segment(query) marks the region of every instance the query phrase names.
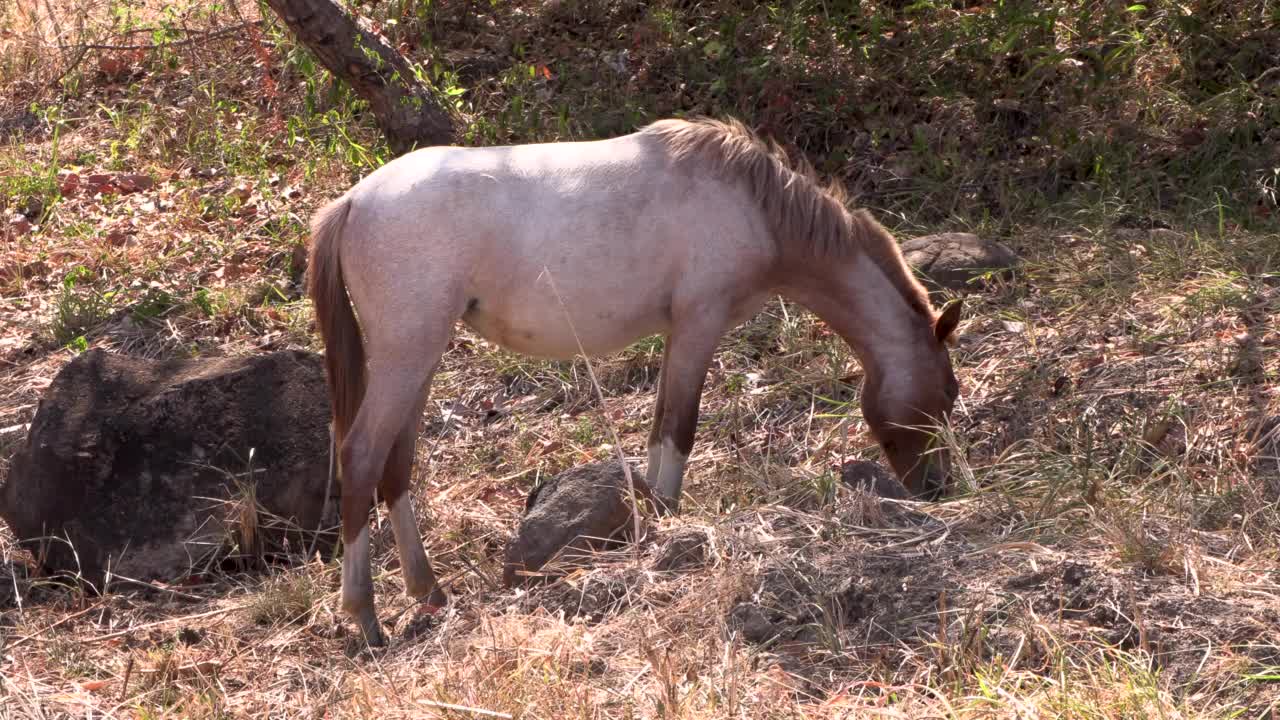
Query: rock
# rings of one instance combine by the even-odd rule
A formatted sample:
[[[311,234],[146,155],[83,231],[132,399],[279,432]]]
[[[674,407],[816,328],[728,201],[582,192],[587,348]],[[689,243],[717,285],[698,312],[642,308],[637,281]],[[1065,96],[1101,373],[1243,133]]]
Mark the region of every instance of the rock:
[[[706,530],[698,528],[686,528],[677,531],[666,541],[654,562],[653,568],[658,571],[677,571],[701,567],[707,558],[710,539]]]
[[[61,370],[42,399],[24,446],[14,456],[6,482],[0,489],[0,516],[49,571],[79,574],[99,588],[105,571],[140,580],[180,578],[237,534],[246,548],[268,551],[287,540],[294,550],[305,549],[315,534],[299,531],[335,525],[339,491],[334,482],[328,516],[322,517],[329,466],[329,410],[320,355],[285,351],[247,357],[192,360],[152,361],[93,350],[76,357]],[[261,516],[244,512],[249,489],[261,509],[287,522],[250,522]],[[333,542],[326,534],[318,545],[328,552]],[[40,541],[50,535],[65,541]]]
[[[611,461],[578,466],[561,473],[534,489],[529,496],[519,529],[507,548],[503,578],[506,587],[524,584],[531,579],[519,572],[536,572],[561,551],[569,556],[604,547],[631,528],[632,520],[627,481],[621,462]],[[642,475],[633,469],[631,473],[638,497],[651,497]]]
[[[22,213],[14,213],[9,219],[8,226],[14,235],[26,235],[32,228],[32,224]]]
[[[1272,501],[1280,500],[1280,414],[1256,420],[1251,430],[1251,442],[1254,458],[1253,465],[1256,476],[1262,481],[1266,497]]]
[[[856,460],[845,463],[841,470],[841,478],[844,483],[851,488],[860,489],[880,497],[905,500],[910,498],[909,494],[906,489],[896,477],[881,465],[871,461]]]
[[[38,134],[41,127],[41,121],[39,116],[27,110],[23,110],[14,115],[0,118],[0,137],[8,137],[12,135],[19,135]]]
[[[1002,244],[984,239],[969,233],[943,233],[907,239],[900,244],[905,260],[938,286],[953,289],[967,289],[974,285],[970,281],[993,270],[1001,270],[1001,277],[1008,277],[1019,259],[1014,252]]]
[[[1280,415],[1275,415],[1262,418],[1254,423],[1250,433],[1259,471],[1263,474],[1271,474],[1280,475]]]
[[[785,634],[789,628],[774,623],[771,619],[768,610],[754,603],[744,602],[735,606],[729,614],[729,627],[736,629],[746,641],[756,644],[765,645]]]

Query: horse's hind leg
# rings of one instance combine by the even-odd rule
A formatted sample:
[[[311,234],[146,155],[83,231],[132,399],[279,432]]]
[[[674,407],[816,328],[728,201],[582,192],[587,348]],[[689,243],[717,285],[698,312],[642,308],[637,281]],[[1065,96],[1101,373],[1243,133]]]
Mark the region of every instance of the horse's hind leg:
[[[410,420],[397,439],[386,464],[379,492],[387,503],[393,532],[399,553],[402,577],[404,581],[406,594],[434,606],[443,606],[446,601],[424,548],[411,501],[411,480],[419,417],[423,403],[419,402]]]
[[[415,352],[397,354],[393,361],[371,355],[368,384],[362,404],[342,449],[343,486],[342,491],[342,517],[344,548],[342,579],[342,607],[360,626],[366,640],[371,645],[385,644],[376,614],[371,573],[368,514],[372,505],[373,491],[387,471],[392,450],[406,434],[405,427],[416,428],[416,414],[421,411],[425,387],[447,343],[447,333],[440,333],[440,337],[413,348]],[[398,536],[404,533],[404,516],[412,517],[409,504],[397,503],[393,511],[393,530]],[[413,446],[411,434],[407,444],[410,460]],[[419,538],[417,553],[423,553]],[[403,485],[409,483],[406,472]]]

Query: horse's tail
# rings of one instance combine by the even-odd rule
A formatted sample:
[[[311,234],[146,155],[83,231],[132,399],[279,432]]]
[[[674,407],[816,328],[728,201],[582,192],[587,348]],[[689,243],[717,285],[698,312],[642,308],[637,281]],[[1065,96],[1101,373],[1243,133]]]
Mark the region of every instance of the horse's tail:
[[[344,196],[317,211],[311,223],[312,245],[309,262],[308,292],[313,304],[317,326],[324,344],[325,365],[332,412],[335,449],[340,450],[361,403],[365,389],[365,356],[361,334],[347,294],[340,259],[340,245],[343,231],[350,207],[350,197]]]

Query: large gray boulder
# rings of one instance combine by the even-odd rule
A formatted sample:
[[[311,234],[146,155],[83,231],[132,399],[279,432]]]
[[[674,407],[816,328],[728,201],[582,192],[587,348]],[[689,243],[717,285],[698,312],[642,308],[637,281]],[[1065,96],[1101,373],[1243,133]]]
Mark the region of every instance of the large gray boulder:
[[[244,552],[259,553],[277,549],[287,540],[294,551],[305,548],[317,527],[332,528],[336,521],[338,488],[334,482],[328,516],[322,518],[329,470],[329,407],[320,356],[290,350],[247,357],[194,360],[149,361],[94,349],[75,358],[60,371],[42,400],[25,443],[13,458],[9,474],[0,492],[0,516],[49,572],[77,575],[99,587],[106,571],[139,580],[179,579],[234,538]],[[331,534],[323,534],[318,547],[332,548]]]
[[[901,248],[906,261],[938,286],[951,289],[972,289],[976,279],[992,271],[1000,271],[996,274],[1007,278],[1018,261],[1017,255],[1010,249],[1002,244],[968,233],[941,233],[907,239],[901,242]]]

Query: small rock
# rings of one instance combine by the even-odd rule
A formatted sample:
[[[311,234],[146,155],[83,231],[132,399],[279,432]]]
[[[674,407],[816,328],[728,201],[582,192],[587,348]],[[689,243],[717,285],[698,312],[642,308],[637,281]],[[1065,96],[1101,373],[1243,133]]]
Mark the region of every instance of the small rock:
[[[999,270],[1001,277],[1009,277],[1018,260],[1014,252],[1002,244],[984,239],[969,233],[943,233],[907,239],[900,244],[906,261],[939,286],[952,289],[966,289],[974,286],[971,281],[994,270]]]
[[[537,572],[558,553],[573,554],[604,547],[631,528],[632,518],[627,499],[629,492],[625,473],[619,461],[609,461],[576,467],[559,474],[536,488],[530,493],[519,529],[506,550],[503,582],[508,587],[522,585],[530,579],[520,572]],[[642,475],[633,469],[631,473],[638,497],[651,497]]]
[[[66,197],[74,195],[79,188],[81,181],[79,174],[72,172],[67,172],[60,175],[60,194]]]
[[[907,490],[897,478],[877,462],[858,460],[854,460],[846,463],[841,470],[841,479],[848,486],[855,489],[859,489],[880,497],[903,500],[910,499]]]
[[[1258,475],[1280,480],[1280,414],[1261,419],[1255,423],[1251,433],[1251,437],[1255,459],[1255,468]]]
[[[32,225],[28,219],[20,213],[15,213],[9,220],[8,224],[10,231],[17,235],[23,235],[31,231]]]
[[[26,199],[20,209],[20,213],[29,219],[37,221],[43,216],[46,208],[44,198],[37,196],[31,196]]]
[[[108,173],[96,173],[83,177],[83,183],[88,189],[90,193],[94,194],[114,191],[113,176]]]
[[[24,135],[29,133],[34,134],[41,129],[41,121],[39,116],[27,110],[23,110],[14,115],[0,118],[0,137],[7,137],[11,135]]]
[[[709,538],[705,530],[697,528],[687,528],[676,532],[666,543],[654,563],[653,568],[659,571],[676,571],[703,566],[708,553]]]
[[[126,194],[150,189],[154,185],[154,181],[147,175],[143,174],[120,174],[115,179],[115,183],[122,193]]]
[[[730,626],[737,628],[741,633],[743,638],[749,642],[756,644],[766,644],[776,639],[786,631],[785,627],[778,626],[771,620],[767,611],[759,605],[752,603],[741,603],[733,608],[729,617]]]
[[[1006,332],[1013,334],[1022,334],[1025,330],[1025,322],[1009,320],[1001,320],[1001,325]]]

